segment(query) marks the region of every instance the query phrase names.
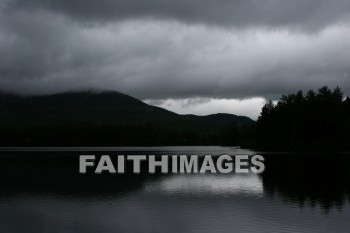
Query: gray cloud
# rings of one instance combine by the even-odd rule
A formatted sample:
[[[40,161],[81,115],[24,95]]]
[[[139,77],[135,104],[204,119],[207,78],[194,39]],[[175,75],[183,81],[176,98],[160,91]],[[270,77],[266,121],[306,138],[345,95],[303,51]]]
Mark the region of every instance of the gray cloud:
[[[26,10],[41,9],[61,13],[73,19],[85,22],[102,22],[123,19],[147,18],[162,19],[171,19],[189,23],[199,23],[241,28],[250,27],[286,27],[310,29],[317,29],[349,19],[350,2],[346,0],[277,0],[181,0],[174,1],[168,0],[152,0],[148,1],[130,0],[101,0],[97,1],[77,0],[15,0],[8,3],[9,10],[14,10],[21,9]]]
[[[162,99],[213,98],[247,98],[256,97],[275,98],[285,93],[328,85],[332,87],[341,86],[346,93],[350,93],[350,24],[346,15],[349,11],[349,1],[215,1],[199,1],[195,0],[179,1],[126,1],[66,1],[40,0],[10,1],[0,3],[0,89],[26,94],[47,93],[88,88],[117,90],[144,99],[158,100]]]

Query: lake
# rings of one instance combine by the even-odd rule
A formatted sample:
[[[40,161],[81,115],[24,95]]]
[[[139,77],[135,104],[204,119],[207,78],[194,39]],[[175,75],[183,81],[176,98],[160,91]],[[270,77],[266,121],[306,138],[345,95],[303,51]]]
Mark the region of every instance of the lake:
[[[350,232],[350,153],[331,153],[325,154],[315,153],[299,154],[277,153],[260,153],[235,147],[154,147],[120,148],[106,147],[104,148],[21,148],[3,148],[0,154],[0,233],[7,233],[97,233],[110,233],[114,232],[131,233],[198,232],[202,233],[229,232],[276,232],[339,233]],[[128,154],[161,154],[212,155],[262,154],[265,158],[266,170],[261,174],[126,174],[79,174],[79,158],[81,154],[111,155]]]

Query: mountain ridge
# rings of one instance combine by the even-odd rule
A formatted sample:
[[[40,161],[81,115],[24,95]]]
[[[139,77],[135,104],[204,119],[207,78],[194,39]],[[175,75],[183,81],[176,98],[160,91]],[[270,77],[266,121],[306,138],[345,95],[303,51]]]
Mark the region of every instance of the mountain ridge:
[[[63,135],[71,134],[85,138],[79,131],[84,132],[88,135],[98,134],[101,136],[92,136],[95,140],[103,143],[101,134],[111,134],[108,141],[112,142],[116,134],[132,136],[125,132],[129,129],[137,134],[142,131],[142,135],[135,135],[135,141],[142,141],[141,137],[147,137],[147,131],[152,133],[157,140],[153,142],[135,144],[163,144],[162,134],[167,135],[166,142],[171,144],[172,135],[177,135],[174,141],[180,144],[184,142],[188,143],[192,141],[200,144],[212,142],[217,144],[221,141],[219,133],[229,126],[233,127],[254,124],[253,120],[247,117],[224,113],[220,113],[201,116],[189,114],[183,115],[155,106],[149,105],[138,99],[122,93],[113,91],[101,91],[97,92],[89,91],[73,91],[48,95],[22,96],[11,94],[0,94],[0,129],[12,136],[12,140],[6,138],[3,132],[2,134],[6,145],[11,144],[30,144],[54,144],[55,139],[58,144],[71,145],[77,144],[77,138],[65,139]],[[94,141],[88,140],[78,140],[82,144],[86,145]],[[124,145],[133,144],[131,139],[126,143],[120,143]],[[36,132],[29,131],[41,131],[41,136]],[[192,140],[190,135],[198,139]],[[61,138],[60,140],[53,138]]]

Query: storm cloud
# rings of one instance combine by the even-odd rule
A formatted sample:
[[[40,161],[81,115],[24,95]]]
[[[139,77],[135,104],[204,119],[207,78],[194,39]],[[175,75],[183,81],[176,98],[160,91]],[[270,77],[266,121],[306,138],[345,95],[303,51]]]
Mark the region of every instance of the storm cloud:
[[[257,97],[277,99],[281,94],[300,90],[314,89],[326,85],[332,87],[341,86],[346,94],[350,94],[350,2],[343,0],[328,1],[324,0],[298,0],[294,1],[272,0],[238,0],[234,1],[184,0],[175,1],[159,0],[142,1],[130,0],[73,1],[63,0],[0,0],[0,90],[24,94],[41,94],[80,89],[100,89],[116,90],[154,103],[159,99],[161,103],[181,100],[174,106],[182,106],[183,101],[189,99],[249,99]]]
[[[126,19],[145,18],[150,18],[162,20],[175,20],[190,24],[194,23],[244,28],[249,27],[283,27],[317,29],[323,28],[326,26],[345,21],[349,19],[350,2],[345,0],[296,0],[292,1],[288,0],[179,0],[175,1],[167,0],[150,0],[146,1],[134,0],[101,0],[97,1],[75,0],[16,0],[8,2],[8,9],[16,11],[18,9],[29,11],[40,9],[46,11],[56,12],[64,15],[74,20],[79,20],[83,22],[102,22]]]

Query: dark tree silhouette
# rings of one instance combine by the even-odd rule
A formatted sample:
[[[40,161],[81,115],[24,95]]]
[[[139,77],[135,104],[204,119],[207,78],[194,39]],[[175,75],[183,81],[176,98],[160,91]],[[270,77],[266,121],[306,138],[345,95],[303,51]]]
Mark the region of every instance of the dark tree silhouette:
[[[319,89],[317,93],[311,90],[304,94],[301,90],[295,94],[283,95],[275,105],[272,101],[268,101],[262,109],[261,114],[258,119],[256,127],[256,142],[258,147],[270,150],[344,150],[349,149],[350,145],[349,140],[349,132],[350,112],[349,97],[344,98],[342,91],[339,87],[332,90],[325,86]]]

